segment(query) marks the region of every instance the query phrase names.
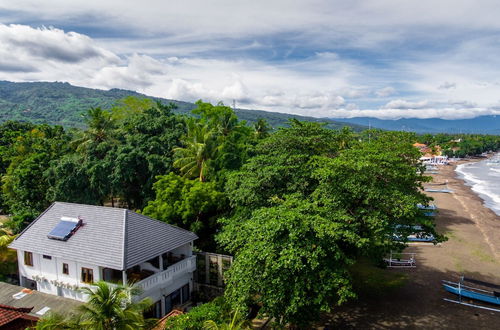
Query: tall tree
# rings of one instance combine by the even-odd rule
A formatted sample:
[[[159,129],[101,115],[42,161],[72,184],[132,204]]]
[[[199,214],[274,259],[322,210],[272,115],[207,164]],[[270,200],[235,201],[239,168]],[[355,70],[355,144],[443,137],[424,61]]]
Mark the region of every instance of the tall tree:
[[[215,219],[227,209],[227,200],[223,192],[218,191],[215,182],[202,182],[195,179],[191,180],[177,175],[172,172],[164,176],[159,176],[157,181],[154,185],[154,189],[156,193],[156,198],[148,203],[143,212],[146,215],[154,218],[192,231],[196,233],[200,236],[199,245],[204,248],[214,249],[213,237],[218,227]]]
[[[165,105],[158,103],[147,109],[130,116],[123,121],[118,130],[123,137],[123,141],[113,154],[113,170],[111,178],[116,193],[126,202],[128,207],[134,209],[142,209],[147,203],[155,197],[152,188],[157,176],[173,171],[173,148],[180,146],[180,138],[185,132],[185,124],[182,118],[172,113],[176,105]]]
[[[433,224],[418,211],[417,203],[425,204],[429,200],[421,191],[421,182],[425,180],[418,170],[419,154],[410,141],[414,137],[404,133],[382,133],[362,143],[349,131],[329,131],[316,124],[293,122],[290,128],[281,129],[256,147],[257,154],[240,169],[229,177],[226,192],[234,209],[232,217],[221,220],[224,228],[219,236],[220,243],[236,256],[229,274],[227,297],[237,308],[252,303],[262,304],[262,311],[284,324],[288,323],[305,326],[320,313],[354,296],[347,267],[363,255],[379,260],[387,251],[402,247],[401,243],[392,240],[396,225],[424,225],[426,231],[434,233]]]
[[[192,178],[197,177],[201,182],[206,181],[207,172],[209,171],[210,161],[216,157],[217,149],[217,138],[212,129],[208,126],[200,123],[194,120],[188,120],[188,131],[186,136],[182,138],[183,147],[174,148],[174,152],[176,159],[173,164],[180,170],[181,174],[188,178]]]

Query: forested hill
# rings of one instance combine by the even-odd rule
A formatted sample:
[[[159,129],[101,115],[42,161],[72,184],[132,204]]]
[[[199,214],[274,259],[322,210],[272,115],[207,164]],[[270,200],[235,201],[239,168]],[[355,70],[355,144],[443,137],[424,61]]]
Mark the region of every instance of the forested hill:
[[[0,81],[0,123],[8,120],[29,121],[35,123],[59,124],[68,127],[83,127],[82,114],[92,107],[109,108],[118,100],[128,96],[146,97],[167,103],[172,102],[178,105],[177,113],[187,113],[196,107],[193,103],[150,97],[133,91],[117,89],[101,90],[74,86],[68,83],[54,82],[41,82],[19,83]],[[300,120],[319,122],[325,122],[329,128],[339,128],[343,126],[349,126],[358,131],[367,127],[361,125],[336,121],[330,119],[299,116],[281,113],[253,110],[235,109],[236,113],[241,120],[253,122],[260,118],[266,119],[272,127],[285,126],[290,118],[296,118]]]

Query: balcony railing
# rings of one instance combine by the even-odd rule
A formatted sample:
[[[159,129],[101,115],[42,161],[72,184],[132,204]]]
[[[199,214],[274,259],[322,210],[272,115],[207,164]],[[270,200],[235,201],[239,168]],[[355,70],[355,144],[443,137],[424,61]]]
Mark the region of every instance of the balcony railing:
[[[196,268],[196,256],[192,256],[185,259],[170,266],[165,270],[148,277],[136,283],[135,285],[141,288],[145,292],[154,288],[161,285],[164,286],[169,284],[176,278],[183,274],[189,272],[193,272]]]

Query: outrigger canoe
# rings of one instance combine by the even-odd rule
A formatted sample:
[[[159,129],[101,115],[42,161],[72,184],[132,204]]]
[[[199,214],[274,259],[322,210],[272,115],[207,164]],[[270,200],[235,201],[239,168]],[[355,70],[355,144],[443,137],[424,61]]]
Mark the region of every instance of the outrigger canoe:
[[[474,307],[483,308],[492,310],[500,312],[500,308],[499,310],[488,308],[487,307],[463,303],[461,299],[463,298],[467,298],[491,304],[500,306],[500,285],[498,285],[469,278],[464,277],[462,276],[459,282],[454,282],[443,280],[443,288],[447,291],[456,295],[459,297],[459,301],[453,301],[445,298],[445,300],[457,303],[460,303]],[[474,284],[489,289],[484,289],[463,284],[465,282]]]

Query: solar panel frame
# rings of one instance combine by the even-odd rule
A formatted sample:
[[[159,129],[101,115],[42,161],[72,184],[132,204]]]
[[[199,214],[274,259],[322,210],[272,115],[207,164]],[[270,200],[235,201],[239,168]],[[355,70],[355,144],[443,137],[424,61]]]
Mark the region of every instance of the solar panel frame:
[[[76,221],[71,221],[61,220],[49,233],[47,236],[48,238],[57,240],[66,241],[69,239],[78,228],[81,224],[81,220],[74,222]]]

